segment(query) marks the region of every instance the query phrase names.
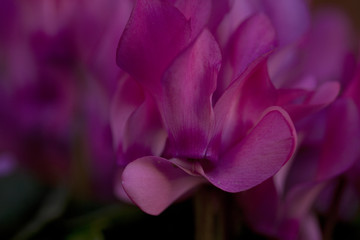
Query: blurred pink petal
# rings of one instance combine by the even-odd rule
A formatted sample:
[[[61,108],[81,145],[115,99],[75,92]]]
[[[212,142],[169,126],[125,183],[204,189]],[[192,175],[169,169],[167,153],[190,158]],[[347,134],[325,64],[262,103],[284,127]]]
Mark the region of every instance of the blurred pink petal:
[[[280,0],[276,1],[268,0],[261,0],[264,9],[272,21],[272,22],[275,27],[278,37],[279,44],[282,45],[288,44],[298,39],[308,28],[310,19],[308,7],[306,1],[300,0]]]
[[[340,89],[340,84],[337,82],[331,82],[331,81],[323,84],[317,88],[313,91],[307,91],[299,89],[294,89],[284,90],[280,92],[279,97],[278,104],[284,108],[295,122],[305,117],[315,113],[324,108],[333,102],[337,97],[339,93]]]
[[[327,117],[328,121],[327,126],[326,133],[324,137],[324,142],[322,146],[322,154],[320,158],[317,175],[317,179],[320,180],[328,179],[336,176],[342,173],[352,166],[357,159],[360,153],[358,146],[360,146],[360,128],[359,121],[360,123],[359,113],[353,101],[349,99],[339,99],[331,106],[330,111]]]

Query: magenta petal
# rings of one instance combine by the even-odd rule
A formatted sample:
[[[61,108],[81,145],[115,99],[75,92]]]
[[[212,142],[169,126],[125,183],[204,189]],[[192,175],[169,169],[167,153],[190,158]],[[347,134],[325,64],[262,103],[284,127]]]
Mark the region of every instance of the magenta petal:
[[[227,46],[227,51],[228,55],[225,55],[226,63],[222,69],[218,89],[221,92],[236,78],[255,60],[273,49],[275,45],[275,32],[269,19],[263,14],[256,14],[245,21],[241,24],[232,36]]]
[[[234,34],[231,40],[230,47],[232,65],[235,68],[234,77],[238,77],[248,66],[252,62],[259,57],[270,51],[274,48],[275,44],[275,31],[272,26],[268,18],[263,14],[258,14],[251,17],[241,24]]]
[[[213,142],[209,148],[209,152],[213,151],[217,152],[216,148],[221,147],[220,151],[225,151],[232,146],[238,141],[243,138],[248,130],[253,127],[255,123],[261,116],[266,109],[271,106],[276,105],[277,97],[277,92],[269,78],[267,70],[267,56],[264,56],[253,62],[245,72],[229,86],[229,88],[225,91],[217,102],[214,108],[216,123],[215,133],[214,135]],[[220,138],[221,136],[221,146],[217,146]]]
[[[221,56],[218,46],[211,34],[207,31],[203,31],[195,43],[178,57],[165,73],[162,83],[164,88],[163,97],[159,105],[161,106],[164,122],[169,133],[170,151],[174,157],[202,158],[205,154],[209,139],[212,132],[214,121],[213,122],[212,95],[216,87],[216,82]]]
[[[359,156],[360,136],[360,124],[359,114],[355,104],[351,99],[339,99],[331,106],[328,118],[328,122],[325,137],[325,141],[322,148],[322,154],[320,158],[319,166],[317,177],[317,179],[327,179],[338,175],[342,173],[352,166]]]
[[[232,192],[238,192],[246,190],[259,184],[275,174],[291,157],[294,152],[296,143],[296,134],[295,129],[291,120],[287,113],[282,109],[278,107],[269,107],[260,120],[245,138],[236,145],[216,162],[211,166],[204,166],[204,176],[215,186],[225,191]]]
[[[203,182],[203,178],[199,177],[190,176],[182,170],[174,165],[168,160],[158,157],[149,156],[137,159],[128,165],[124,170],[122,177],[122,184],[124,189],[131,200],[145,212],[152,215],[158,215],[168,207],[173,202],[198,185]]]
[[[152,1],[138,0],[135,6],[131,16],[118,45],[117,54],[117,64],[135,78],[140,81],[147,87],[155,91],[159,86],[160,79],[164,71],[177,54],[187,45],[190,40],[190,27],[188,22],[180,11],[173,6],[165,2],[154,0]]]

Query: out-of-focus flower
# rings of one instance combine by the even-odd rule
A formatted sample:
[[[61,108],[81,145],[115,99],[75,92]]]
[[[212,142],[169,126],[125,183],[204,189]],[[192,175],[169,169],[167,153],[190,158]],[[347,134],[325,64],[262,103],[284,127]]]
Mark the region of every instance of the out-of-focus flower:
[[[264,181],[276,173],[292,156],[296,143],[296,133],[291,120],[286,112],[277,104],[279,92],[273,85],[267,73],[267,65],[268,53],[274,48],[276,33],[268,17],[262,13],[256,12],[244,18],[229,34],[228,40],[224,40],[224,46],[218,44],[214,37],[216,30],[225,26],[220,23],[208,22],[215,10],[211,11],[211,1],[180,1],[170,2],[152,1],[137,1],[127,26],[120,40],[117,55],[118,65],[127,73],[120,83],[114,102],[112,114],[112,127],[120,166],[117,190],[120,197],[124,198],[128,197],[142,209],[151,214],[159,214],[170,204],[184,194],[206,180],[218,188],[230,192],[244,191]],[[206,29],[214,26],[213,33]]]
[[[112,196],[115,158],[109,124],[109,109],[111,96],[120,73],[115,61],[115,54],[118,41],[131,11],[132,1],[101,1],[97,0],[87,1],[48,1],[38,0],[30,2],[19,0],[17,1],[3,1],[1,9],[5,14],[0,17],[6,19],[6,28],[1,28],[0,73],[0,96],[2,100],[0,106],[0,156],[12,155],[20,168],[26,168],[48,182],[64,182],[69,185],[82,181],[90,185],[82,185],[83,188],[90,188],[97,198],[105,199]]]
[[[316,201],[323,190],[329,185],[336,187],[338,178],[353,166],[358,155],[358,148],[356,148],[360,143],[360,133],[359,114],[354,104],[351,99],[344,98],[338,100],[333,104],[327,110],[312,116],[312,120],[313,128],[309,131],[309,135],[317,135],[317,142],[311,141],[305,142],[310,139],[306,136],[301,144],[298,148],[295,158],[284,169],[288,168],[286,173],[281,172],[272,179],[261,185],[243,193],[239,197],[247,220],[254,230],[263,234],[281,239],[321,239],[321,231],[313,209]],[[332,196],[326,199],[326,204],[331,204]],[[322,128],[325,126],[324,132],[320,133],[317,128]],[[343,116],[340,120],[338,116]]]
[[[289,108],[285,107],[294,121],[300,138],[296,156],[271,180],[240,195],[240,199],[248,222],[254,230],[263,234],[281,239],[322,239],[322,233],[318,222],[312,209],[323,190],[329,187],[335,190],[338,180],[354,165],[359,153],[360,133],[359,111],[356,107],[354,95],[349,93],[357,90],[355,80],[348,86],[348,71],[353,72],[349,67],[348,57],[352,52],[350,35],[351,31],[345,17],[335,10],[324,10],[316,16],[312,26],[300,42],[282,50],[272,58],[273,67],[278,63],[283,64],[283,70],[271,76],[277,84],[284,84],[293,89],[302,87],[304,92],[315,92],[315,99],[324,103],[314,104],[307,109],[303,107],[297,108],[303,115],[303,110],[313,113],[306,117],[299,115],[292,109],[297,103]],[[331,103],[337,96],[336,83],[347,89],[344,94],[327,108],[315,114],[312,112]],[[334,201],[332,197],[327,197],[325,202],[328,207]]]

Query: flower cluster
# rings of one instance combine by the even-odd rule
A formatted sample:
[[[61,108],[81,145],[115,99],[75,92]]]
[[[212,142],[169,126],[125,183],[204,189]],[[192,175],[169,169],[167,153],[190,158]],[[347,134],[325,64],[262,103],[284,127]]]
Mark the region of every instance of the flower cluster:
[[[344,219],[350,219],[360,196],[360,61],[354,32],[347,16],[335,8],[324,8],[310,12],[307,0],[141,0],[103,1],[43,0],[27,1],[3,0],[0,4],[0,178],[17,168],[26,168],[48,182],[66,182],[81,192],[89,188],[98,199],[116,197],[122,201],[133,203],[148,214],[158,215],[175,202],[190,195],[202,186],[207,185],[231,194],[242,211],[246,225],[258,233],[278,239],[319,239],[327,234],[327,225],[321,230],[317,215],[331,216],[337,214]]]

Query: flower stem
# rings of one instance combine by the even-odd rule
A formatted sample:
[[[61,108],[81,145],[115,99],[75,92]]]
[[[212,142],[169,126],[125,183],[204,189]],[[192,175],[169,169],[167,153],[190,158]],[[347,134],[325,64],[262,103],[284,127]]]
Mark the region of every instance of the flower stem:
[[[226,197],[225,193],[217,189],[212,188],[208,187],[203,187],[195,196],[194,204],[195,206],[195,240],[220,240],[227,239],[227,229],[226,225],[227,215]]]

